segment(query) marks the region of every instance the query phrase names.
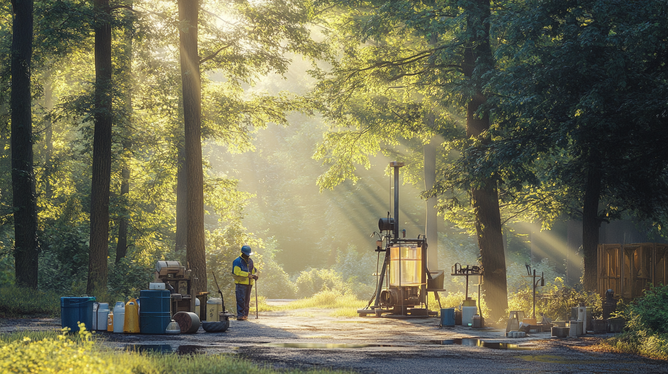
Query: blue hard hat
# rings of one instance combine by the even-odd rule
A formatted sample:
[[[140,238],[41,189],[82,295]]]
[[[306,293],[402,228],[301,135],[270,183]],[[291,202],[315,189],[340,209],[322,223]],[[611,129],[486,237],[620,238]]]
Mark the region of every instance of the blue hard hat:
[[[253,254],[253,253],[250,246],[246,245],[244,245],[243,247],[242,245],[241,251],[242,253],[247,255],[249,256]]]

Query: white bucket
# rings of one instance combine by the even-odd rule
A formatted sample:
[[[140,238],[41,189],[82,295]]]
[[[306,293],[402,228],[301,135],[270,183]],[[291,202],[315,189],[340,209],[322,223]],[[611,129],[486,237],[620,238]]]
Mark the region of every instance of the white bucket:
[[[104,331],[108,330],[107,329],[107,320],[109,312],[109,308],[108,303],[99,303],[96,316],[97,324],[97,330]],[[94,324],[95,326],[95,321]]]
[[[465,306],[463,307],[462,308],[462,326],[472,326],[473,318],[474,315],[477,314],[477,307],[473,306]]]

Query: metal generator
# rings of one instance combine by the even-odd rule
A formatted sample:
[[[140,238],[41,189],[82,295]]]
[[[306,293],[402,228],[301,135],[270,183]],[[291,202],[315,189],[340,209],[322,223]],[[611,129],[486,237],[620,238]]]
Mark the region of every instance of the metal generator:
[[[394,216],[380,219],[378,224],[380,232],[380,240],[377,240],[375,250],[379,256],[384,252],[384,259],[378,275],[376,291],[366,307],[357,311],[360,316],[365,316],[371,314],[378,316],[385,314],[390,317],[423,317],[434,316],[438,313],[428,310],[427,299],[428,292],[433,292],[440,304],[438,292],[443,290],[443,271],[430,271],[427,267],[427,242],[424,235],[418,235],[416,239],[405,238],[405,229],[401,238],[399,236],[399,168],[404,166],[404,162],[391,162],[390,166],[394,168]]]

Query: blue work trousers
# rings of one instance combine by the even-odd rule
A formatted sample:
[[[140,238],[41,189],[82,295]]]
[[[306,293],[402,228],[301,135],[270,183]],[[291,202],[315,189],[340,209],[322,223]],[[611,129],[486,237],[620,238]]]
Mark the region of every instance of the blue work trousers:
[[[237,318],[242,317],[248,316],[249,312],[252,285],[236,284],[236,288],[235,293],[237,305]]]

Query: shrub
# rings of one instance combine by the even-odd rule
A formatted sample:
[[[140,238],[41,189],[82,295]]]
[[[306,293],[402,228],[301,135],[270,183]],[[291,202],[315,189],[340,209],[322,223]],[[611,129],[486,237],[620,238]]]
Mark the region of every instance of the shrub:
[[[623,313],[627,319],[627,329],[634,331],[646,331],[652,334],[668,334],[668,285],[659,287],[651,286],[645,293],[643,297],[637,299],[626,307]]]
[[[148,289],[150,283],[154,277],[154,264],[141,263],[133,258],[132,253],[120,260],[119,263],[112,266],[109,273],[108,288],[114,299],[125,299],[131,297],[138,298],[140,294],[140,290]],[[104,295],[96,295],[99,301],[107,300],[111,302],[110,296]]]
[[[588,308],[592,308],[592,316],[597,316],[601,314],[602,306],[600,295],[593,293],[585,292],[580,284],[573,287],[565,286],[563,281],[560,277],[556,277],[553,284],[546,284],[546,286],[537,288],[536,305],[537,320],[542,313],[553,320],[568,320],[571,313],[571,308],[576,307],[583,301]],[[517,310],[524,311],[528,317],[531,316],[533,293],[530,285],[510,295],[508,311]],[[550,296],[543,300],[540,294]]]
[[[64,329],[62,334],[54,338],[45,338],[41,340],[35,341],[28,337],[8,342],[0,347],[0,372],[24,372],[55,373],[68,372],[95,373],[130,373],[130,370],[122,366],[116,366],[103,359],[94,347],[90,332],[86,331],[85,325],[80,324],[79,341],[68,338],[66,334],[68,329]]]
[[[611,338],[605,343],[622,352],[639,354],[653,358],[668,359],[668,285],[657,287],[652,286],[645,292],[644,296],[623,307],[617,315],[627,320],[625,331],[617,337]]]
[[[330,290],[336,290],[343,294],[349,289],[343,281],[342,277],[339,273],[332,269],[309,269],[311,270],[302,271],[296,281],[297,291],[297,297],[309,297],[321,291]]]

